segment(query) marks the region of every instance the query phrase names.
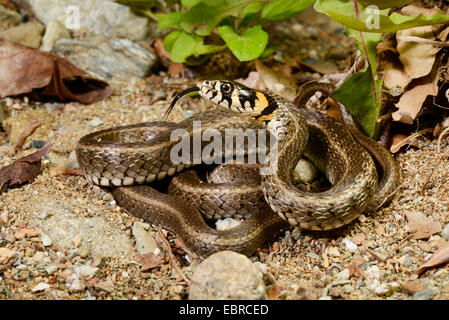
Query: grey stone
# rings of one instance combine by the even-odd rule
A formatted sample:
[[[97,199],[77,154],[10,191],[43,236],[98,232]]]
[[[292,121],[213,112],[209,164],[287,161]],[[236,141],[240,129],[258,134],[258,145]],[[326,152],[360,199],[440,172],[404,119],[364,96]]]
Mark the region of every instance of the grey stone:
[[[103,122],[101,119],[100,119],[96,117],[95,118],[90,121],[89,121],[88,125],[92,128],[94,128],[104,123]]]
[[[41,233],[41,237],[42,243],[45,247],[51,246],[52,245],[52,241],[50,237],[44,233]]]
[[[127,258],[132,256],[132,245],[127,235],[117,228],[114,227],[106,218],[101,216],[89,217],[85,217],[74,212],[71,203],[52,199],[42,199],[41,204],[33,204],[34,209],[31,213],[30,217],[36,227],[51,238],[53,243],[62,248],[69,248],[73,247],[73,239],[79,235],[83,240],[83,243],[88,244],[92,256],[113,257]],[[101,210],[98,207],[87,205],[86,210],[93,212]],[[77,254],[77,249],[73,248],[73,252]],[[104,216],[104,213],[98,213]]]
[[[437,293],[436,290],[435,290],[431,288],[428,289],[414,293],[412,298],[415,300],[432,300],[436,293]]]
[[[58,40],[64,38],[71,38],[71,36],[69,30],[65,28],[64,24],[58,20],[56,19],[52,19],[48,24],[46,28],[45,33],[42,39],[42,44],[40,48],[41,50],[46,51],[51,51]]]
[[[23,21],[23,16],[20,14],[13,11],[9,10],[4,7],[0,5],[0,30],[5,30],[10,28],[19,24]]]
[[[140,254],[144,254],[152,252],[158,247],[156,242],[152,235],[151,236],[150,232],[146,231],[145,224],[141,222],[137,221],[133,223],[132,232],[132,233],[136,240],[136,244],[137,250]]]
[[[67,39],[61,39],[56,42],[53,52],[65,57],[76,66],[95,77],[103,79],[114,78],[129,79],[135,77],[142,78],[149,74],[158,61],[156,55],[139,45],[127,39],[106,39],[97,37],[95,38],[87,38],[83,40]]]
[[[310,183],[315,180],[318,174],[318,170],[313,163],[306,159],[300,159],[298,163],[295,168],[294,174],[298,177],[299,180],[306,183]]]
[[[50,285],[44,282],[41,282],[39,283],[35,286],[32,288],[32,292],[37,292],[44,291],[46,289],[50,288]]]
[[[23,45],[34,48],[39,48],[44,30],[44,26],[38,23],[34,22],[27,22],[0,32],[0,37]]]
[[[441,235],[444,239],[449,240],[449,224],[447,224],[443,229],[441,232]]]
[[[254,263],[244,255],[231,251],[223,251],[212,255],[199,264],[193,272],[189,289],[189,300],[202,300],[217,299],[219,300],[240,299],[252,300],[267,299],[265,288],[262,277],[262,273]]]
[[[76,21],[76,17],[79,16],[79,28],[89,36],[99,35],[114,38],[125,38],[133,40],[142,40],[146,38],[149,32],[153,29],[147,18],[137,16],[127,7],[112,1],[102,0],[28,0],[37,18],[47,25],[54,19],[60,20],[69,29],[78,30],[77,26],[70,26]],[[79,14],[75,14],[77,10]]]
[[[82,265],[76,264],[75,267],[79,273],[83,276],[87,278],[92,278],[99,269],[100,268],[90,266],[88,265]]]

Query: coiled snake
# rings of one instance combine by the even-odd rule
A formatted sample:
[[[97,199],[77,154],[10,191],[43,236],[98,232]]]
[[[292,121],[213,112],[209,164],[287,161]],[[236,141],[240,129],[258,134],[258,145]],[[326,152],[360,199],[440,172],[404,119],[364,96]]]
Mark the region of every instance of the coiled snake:
[[[289,224],[312,230],[328,230],[346,225],[360,215],[365,209],[378,207],[399,184],[399,168],[391,154],[377,143],[360,133],[344,107],[339,104],[346,126],[321,113],[303,108],[306,99],[300,99],[298,106],[275,94],[248,88],[235,82],[216,80],[199,82],[196,87],[182,92],[176,99],[188,92],[197,91],[202,97],[219,105],[221,109],[198,114],[179,123],[157,122],[118,127],[92,133],[80,139],[76,151],[78,161],[86,178],[94,184],[113,187],[112,193],[119,204],[130,212],[154,224],[162,226],[176,233],[193,252],[203,258],[217,251],[228,249],[250,255],[267,240],[275,236]],[[260,154],[260,146],[272,137],[275,141],[260,167],[267,170],[260,176],[249,178],[250,166],[239,169],[231,165],[231,181],[211,184],[201,180],[197,172],[187,168],[202,161],[208,163],[226,158],[226,146],[219,152],[210,150],[211,133],[219,134],[222,139],[226,130],[252,129],[258,132],[264,128],[270,134],[256,146],[251,145],[248,137],[243,149],[233,149],[233,156],[242,152],[248,160],[251,154]],[[293,171],[301,155],[306,155],[326,176],[333,186],[323,192],[311,193],[300,190],[293,185]],[[235,215],[247,218],[238,226],[226,231],[218,231],[208,226],[201,213],[207,218]],[[165,179],[174,175],[166,194],[143,184]],[[181,163],[173,159],[179,152],[180,136],[192,148]],[[209,133],[209,139],[195,140],[195,133],[202,135]],[[382,172],[377,173],[375,164],[371,156],[376,160]],[[172,139],[176,130],[184,134]],[[195,159],[195,147],[202,158]],[[225,173],[220,172],[214,175],[220,177]]]

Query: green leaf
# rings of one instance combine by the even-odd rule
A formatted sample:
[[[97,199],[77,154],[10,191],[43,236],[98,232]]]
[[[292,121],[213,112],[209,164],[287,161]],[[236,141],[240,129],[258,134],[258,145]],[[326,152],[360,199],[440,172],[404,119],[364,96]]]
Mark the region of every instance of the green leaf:
[[[446,23],[449,22],[449,15],[438,13],[432,16],[429,16],[422,14],[418,16],[405,16],[394,12],[390,17],[383,15],[379,15],[379,28],[371,28],[370,24],[367,24],[364,19],[359,20],[336,12],[330,11],[326,13],[334,20],[343,24],[348,27],[364,32],[379,33],[394,32],[400,30],[421,26]]]
[[[138,10],[144,10],[142,11],[148,10],[154,7],[156,3],[156,0],[115,0],[115,2],[131,7]]]
[[[342,103],[355,118],[362,127],[363,131],[369,136],[373,136],[380,110],[380,93],[378,90],[378,96],[376,100],[373,93],[371,76],[369,70],[353,74],[339,89],[332,94],[333,98]],[[376,87],[382,87],[382,80],[376,80]],[[377,99],[378,104],[374,103]]]
[[[252,2],[243,8],[240,13],[240,17],[242,18],[250,14],[258,13],[261,9],[263,7],[263,3],[261,2]]]
[[[200,36],[192,34],[189,34],[183,31],[174,31],[166,36],[164,40],[164,49],[171,53],[171,61],[176,62],[184,63],[188,57],[193,56],[197,57],[198,56],[212,53],[224,50],[227,47],[224,45],[219,46],[217,45],[204,45],[204,38]]]
[[[377,78],[377,45],[380,41],[383,35],[379,33],[362,33],[368,57],[366,55],[361,38],[360,32],[353,29],[348,28],[346,32],[347,35],[356,39],[360,50],[365,59],[369,59],[369,62],[373,69],[375,77]]]
[[[380,9],[388,9],[396,7],[402,7],[416,0],[385,0],[381,1],[363,0],[357,0],[359,1],[357,2],[366,7],[370,5],[372,5],[376,6]]]
[[[202,0],[201,2],[206,5],[212,7],[217,7],[222,5],[224,1],[225,0]]]
[[[171,12],[173,13],[165,14],[157,14],[155,15],[159,18],[158,27],[160,29],[168,28],[173,27],[179,27],[180,23],[184,16],[185,12]]]
[[[167,52],[171,52],[175,41],[179,36],[182,33],[179,31],[174,31],[165,36],[163,44],[164,48]]]
[[[261,25],[257,25],[251,28],[246,29],[240,36],[235,31],[231,26],[226,25],[218,27],[218,32],[234,55],[241,61],[247,61],[255,59],[260,56],[263,52],[268,42],[268,34],[262,29]]]
[[[196,39],[191,35],[185,32],[180,32],[179,34],[173,42],[171,50],[171,60],[174,62],[180,62],[180,63],[184,62],[187,57],[193,54],[195,47],[197,43]]]
[[[274,44],[270,45],[268,45],[263,52],[259,57],[259,59],[264,59],[266,58],[273,53],[279,49],[279,46]]]
[[[183,30],[189,33],[195,33],[202,36],[206,36],[210,34],[217,25],[226,17],[230,16],[239,17],[241,9],[248,5],[252,0],[223,0],[222,6],[216,7],[212,7],[202,3],[195,6],[186,12],[180,24]]]
[[[312,5],[316,0],[274,0],[265,6],[262,11],[261,17],[261,21],[268,20],[272,20],[276,21],[285,20],[290,18],[294,16],[303,11]]]
[[[192,7],[196,5],[202,1],[200,0],[181,0],[181,5],[185,7]]]

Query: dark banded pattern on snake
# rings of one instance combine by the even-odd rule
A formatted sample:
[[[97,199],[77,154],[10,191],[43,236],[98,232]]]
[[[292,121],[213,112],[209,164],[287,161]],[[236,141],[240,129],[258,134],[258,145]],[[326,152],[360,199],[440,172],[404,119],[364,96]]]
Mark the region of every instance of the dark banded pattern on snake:
[[[242,116],[224,115],[222,111],[215,111],[195,116],[202,119],[207,128],[215,126],[221,129],[227,127],[242,128],[264,126],[277,138],[278,146],[277,169],[268,175],[262,176],[262,189],[270,207],[291,224],[314,230],[327,230],[340,227],[355,219],[368,206],[376,193],[382,193],[383,198],[399,184],[399,171],[397,165],[387,151],[376,155],[383,160],[379,162],[384,172],[378,189],[376,168],[367,151],[355,142],[348,130],[336,121],[320,113],[306,111],[276,95],[247,88],[239,84],[226,81],[205,81],[197,84],[200,95]],[[269,210],[263,209],[253,218],[249,218],[238,227],[225,232],[214,231],[202,222],[197,211],[192,217],[182,215],[191,212],[173,198],[169,198],[144,187],[123,187],[112,190],[119,203],[133,213],[176,232],[193,251],[203,257],[219,250],[228,249],[250,254],[271,235],[276,234],[285,223]],[[132,183],[143,183],[165,178],[185,168],[171,163],[169,157],[170,149],[176,142],[169,139],[169,130],[148,141],[119,143],[120,136],[129,138],[125,127],[88,135],[81,139],[77,149],[78,160],[87,178],[94,183],[104,185],[126,185]],[[327,191],[320,193],[307,193],[294,188],[292,181],[292,173],[298,159],[303,153],[315,163],[320,170],[324,172],[333,186]],[[177,125],[190,130],[192,118]],[[370,151],[379,153],[376,145]],[[369,139],[368,145],[378,144]],[[239,186],[232,186],[238,192]]]

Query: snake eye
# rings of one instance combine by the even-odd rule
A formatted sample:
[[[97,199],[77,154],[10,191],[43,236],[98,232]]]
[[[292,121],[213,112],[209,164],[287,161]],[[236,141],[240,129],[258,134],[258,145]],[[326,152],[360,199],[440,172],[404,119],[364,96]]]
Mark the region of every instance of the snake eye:
[[[228,94],[232,92],[233,89],[232,84],[228,83],[222,83],[220,88],[222,93]]]

